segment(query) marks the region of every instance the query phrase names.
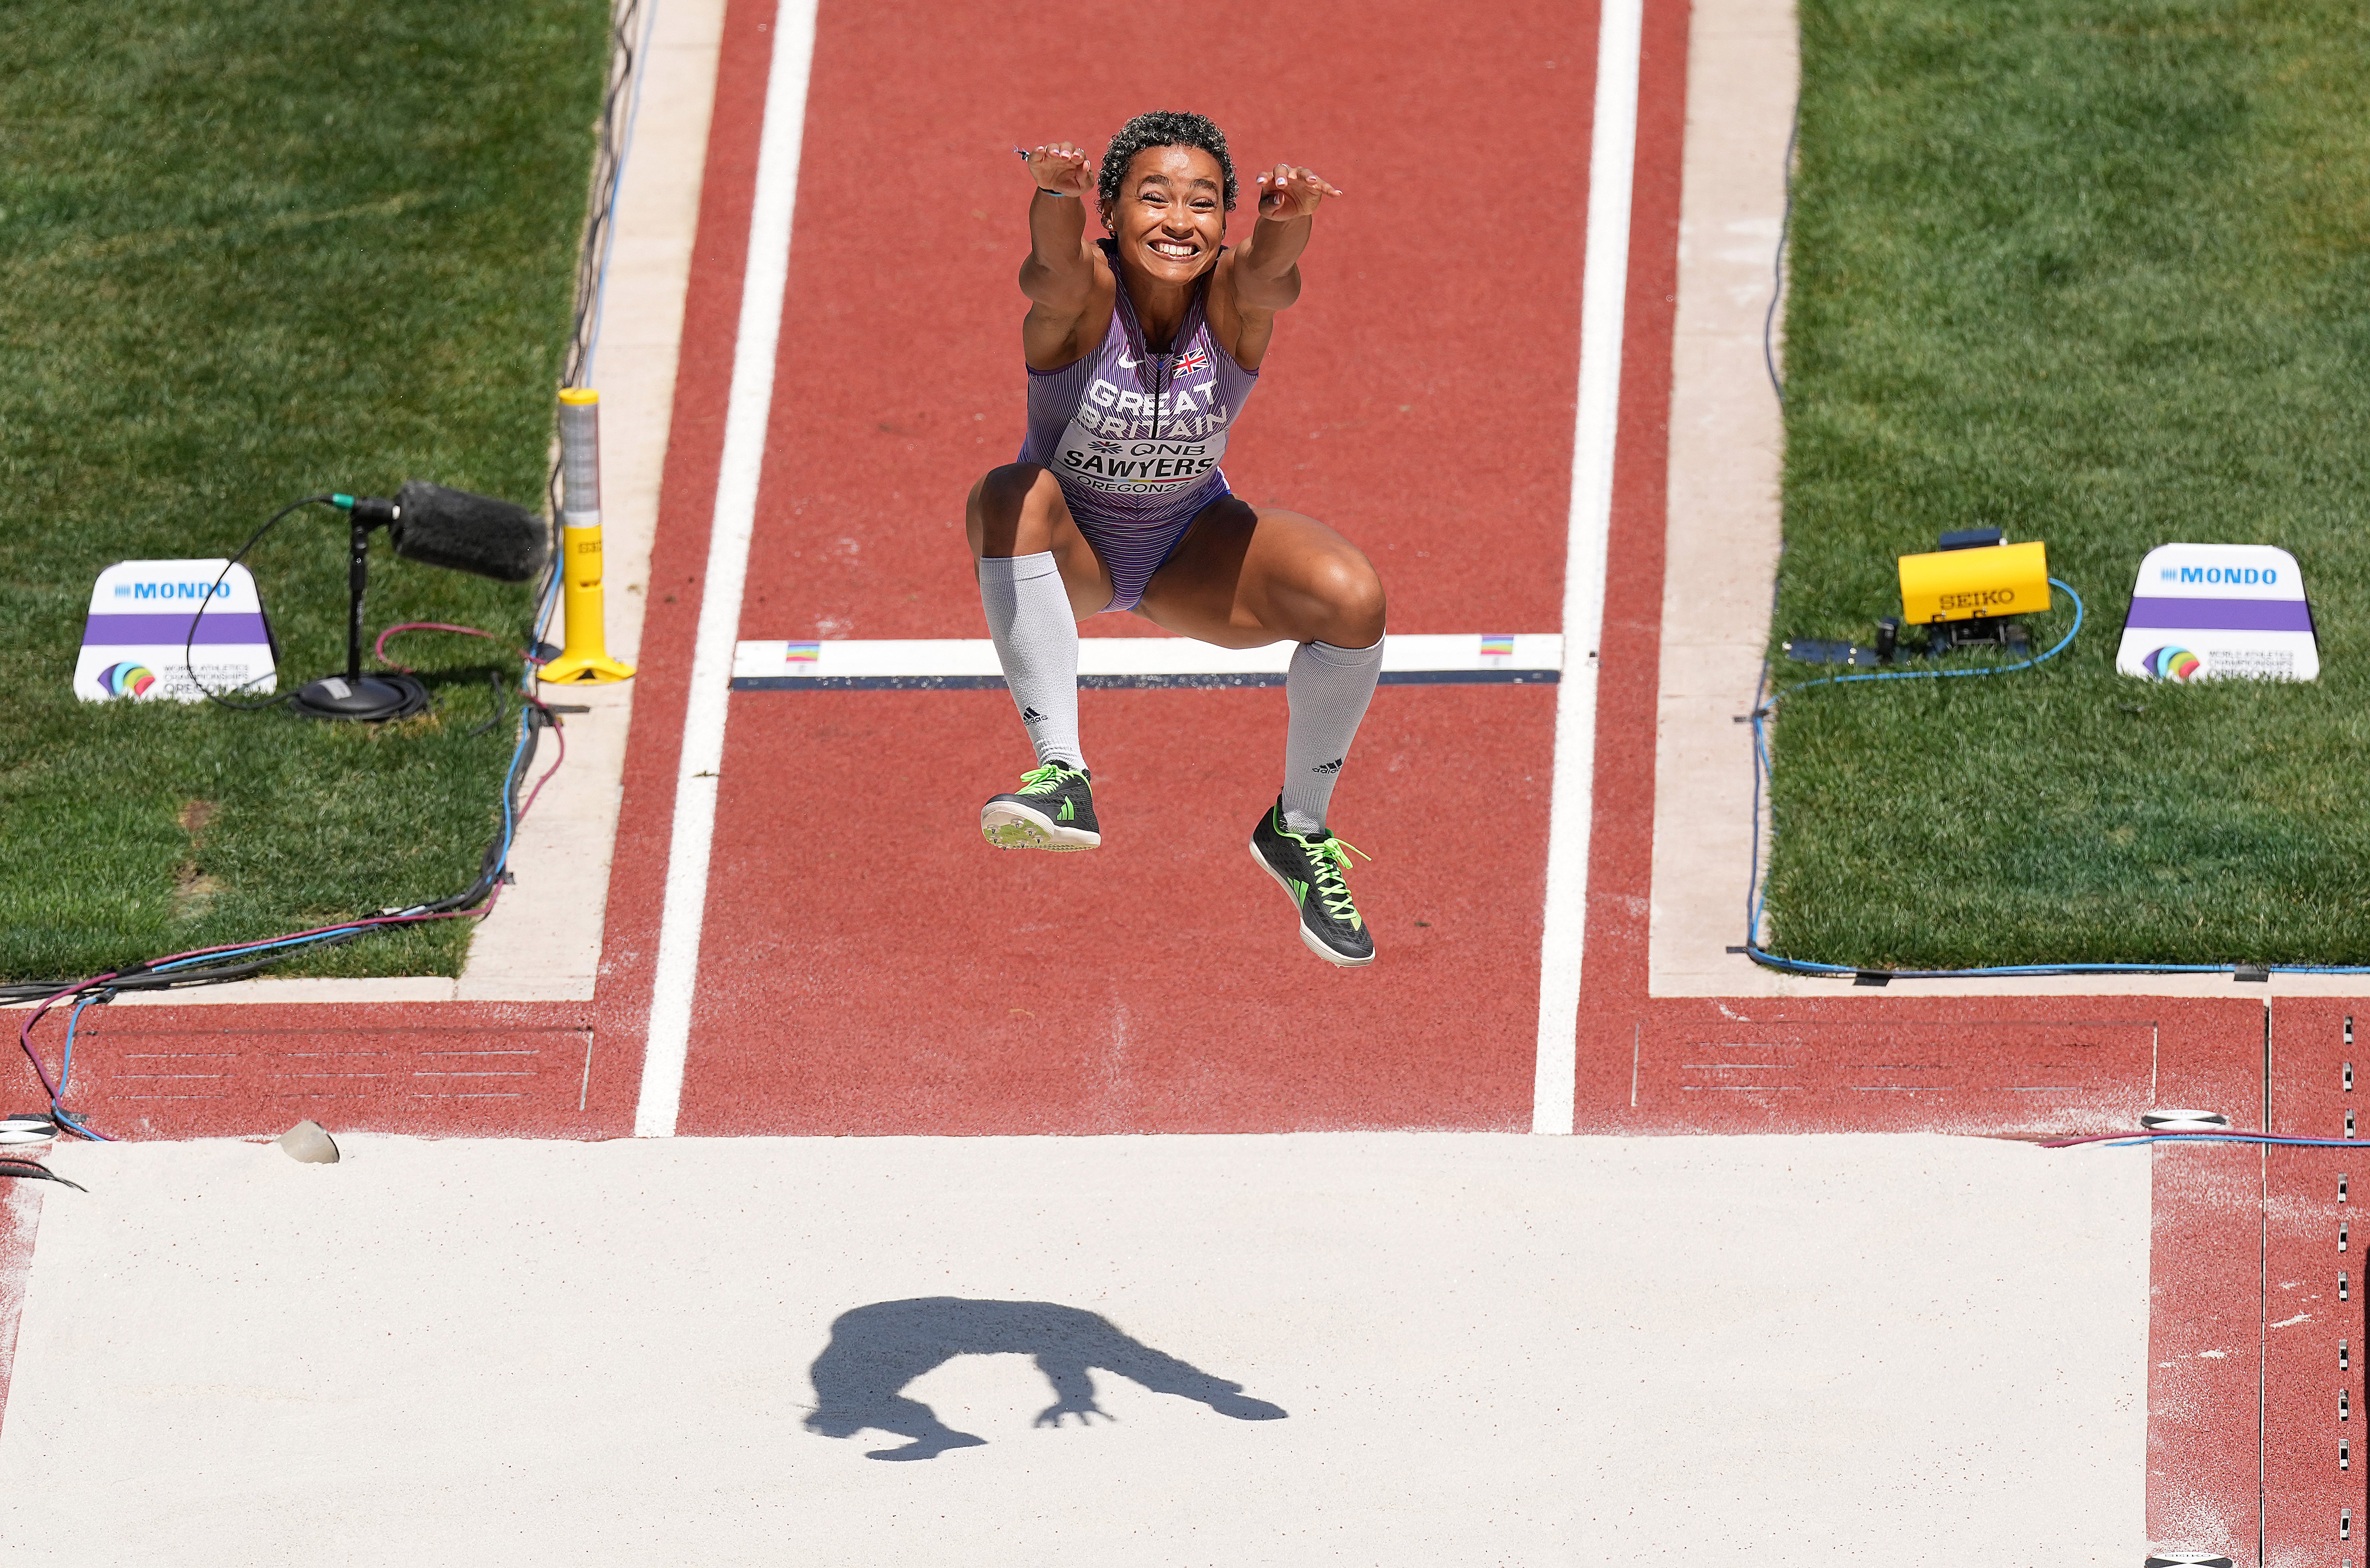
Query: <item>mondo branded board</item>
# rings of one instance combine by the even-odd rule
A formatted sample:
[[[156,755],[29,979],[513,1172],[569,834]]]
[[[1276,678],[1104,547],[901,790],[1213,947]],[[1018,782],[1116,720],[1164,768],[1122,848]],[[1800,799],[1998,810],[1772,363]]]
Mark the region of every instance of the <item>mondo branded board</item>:
[[[2164,681],[2235,678],[2311,681],[2319,673],[2317,636],[2298,564],[2286,550],[2266,545],[2173,544],[2150,551],[2140,568],[2115,665],[2121,674]]]
[[[201,701],[206,692],[270,694],[276,685],[275,646],[255,584],[246,567],[217,559],[121,561],[104,569],[95,585],[74,680],[75,693],[86,702],[116,699]]]

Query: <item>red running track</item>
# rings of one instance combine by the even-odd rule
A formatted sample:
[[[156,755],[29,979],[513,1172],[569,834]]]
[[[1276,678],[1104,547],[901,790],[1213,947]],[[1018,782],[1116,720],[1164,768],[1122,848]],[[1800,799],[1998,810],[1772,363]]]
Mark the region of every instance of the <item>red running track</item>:
[[[1591,9],[1533,3],[1460,21],[1431,6],[1294,4],[1265,18],[1268,37],[1324,40],[1281,73],[1249,65],[1178,88],[1170,17],[1099,17],[1094,65],[1050,70],[1041,30],[977,6],[915,12],[825,6],[816,43],[776,398],[742,636],[978,637],[983,629],[960,523],[963,492],[1018,446],[1024,381],[1017,342],[1027,186],[1012,145],[1104,136],[1131,112],[1182,97],[1221,120],[1245,166],[1285,157],[1316,165],[1350,194],[1329,207],[1227,464],[1239,493],[1322,516],[1365,546],[1385,573],[1397,632],[1553,629],[1560,611],[1596,18]],[[1381,693],[1336,797],[1336,826],[1378,858],[1356,880],[1385,954],[1373,970],[1342,976],[1314,961],[1243,843],[1279,781],[1284,704],[1277,691],[1090,692],[1082,706],[1106,848],[1074,857],[998,854],[977,841],[976,807],[1031,761],[1003,692],[738,692],[732,699],[681,1131],[1024,1132],[1528,1126],[1554,693],[1543,688],[1421,688]],[[612,921],[620,990],[647,984],[673,800],[664,744],[635,750]],[[688,664],[696,604],[653,605],[645,664]],[[706,555],[702,527],[667,524],[653,580],[692,587]],[[697,517],[716,468],[711,450],[685,443],[685,513]],[[759,7],[735,10],[731,70],[755,68]],[[1675,174],[1675,120],[1647,155]],[[1518,198],[1482,162],[1520,158]],[[1142,635],[1145,624],[1115,615],[1088,633]]]

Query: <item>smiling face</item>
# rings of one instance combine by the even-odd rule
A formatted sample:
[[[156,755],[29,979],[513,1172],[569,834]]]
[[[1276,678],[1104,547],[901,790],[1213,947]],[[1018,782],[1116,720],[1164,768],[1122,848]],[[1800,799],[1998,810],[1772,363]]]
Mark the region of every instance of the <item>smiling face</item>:
[[[1224,173],[1217,160],[1202,149],[1170,145],[1146,148],[1132,159],[1117,200],[1104,208],[1103,220],[1116,240],[1122,263],[1164,282],[1186,284],[1214,267],[1223,243],[1225,224]]]

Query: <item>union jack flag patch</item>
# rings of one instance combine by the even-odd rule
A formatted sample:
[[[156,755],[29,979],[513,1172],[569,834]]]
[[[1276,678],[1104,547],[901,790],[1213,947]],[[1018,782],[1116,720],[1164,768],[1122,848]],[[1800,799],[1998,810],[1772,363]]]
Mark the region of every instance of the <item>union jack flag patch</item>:
[[[1207,368],[1210,362],[1207,350],[1198,350],[1179,357],[1172,369],[1172,375],[1181,376],[1195,371]]]
[[[1117,453],[1122,450],[1120,442],[1104,440],[1091,440],[1090,446],[1094,452],[1105,453]]]

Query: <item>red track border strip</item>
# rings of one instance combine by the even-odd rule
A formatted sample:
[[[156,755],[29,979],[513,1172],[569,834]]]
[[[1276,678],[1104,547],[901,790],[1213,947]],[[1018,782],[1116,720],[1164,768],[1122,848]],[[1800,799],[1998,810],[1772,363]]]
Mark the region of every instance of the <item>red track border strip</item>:
[[[1667,474],[1690,8],[1689,0],[1648,0],[1643,9],[1624,349],[1600,653],[1587,906],[1581,1001],[1582,1051],[1580,1103],[1588,1099],[1592,1015],[1614,1004],[1625,1016],[1645,997],[1662,596],[1667,533]]]
[[[595,1003],[603,1043],[635,1062],[637,1083],[647,1039],[682,743],[734,361],[771,56],[772,0],[729,0],[720,42],[718,78],[647,598],[639,681],[627,743]]]

